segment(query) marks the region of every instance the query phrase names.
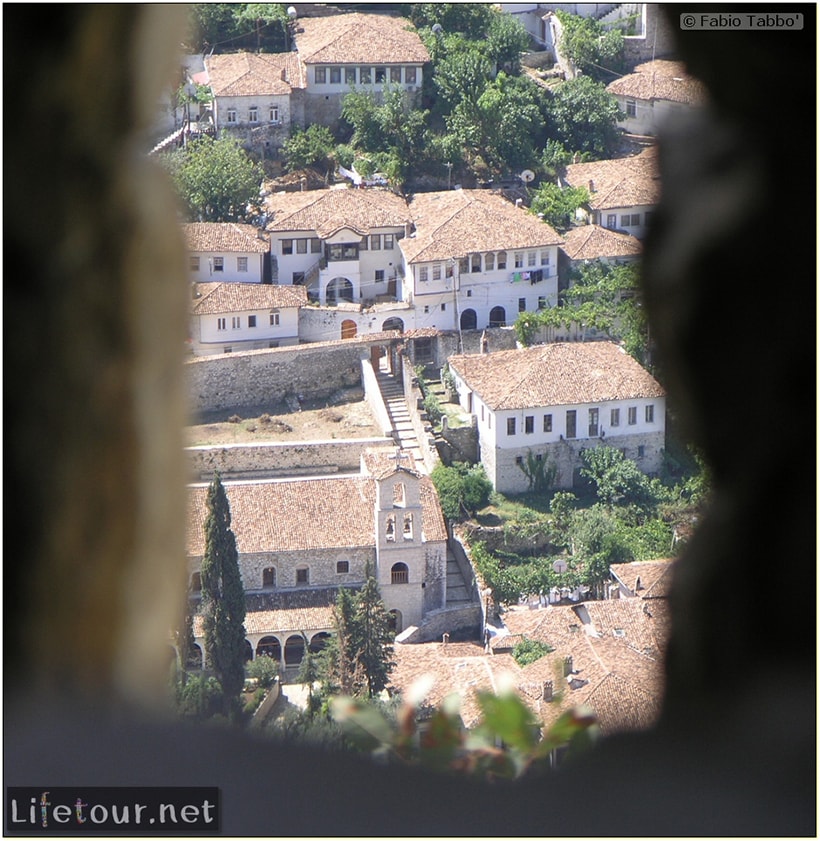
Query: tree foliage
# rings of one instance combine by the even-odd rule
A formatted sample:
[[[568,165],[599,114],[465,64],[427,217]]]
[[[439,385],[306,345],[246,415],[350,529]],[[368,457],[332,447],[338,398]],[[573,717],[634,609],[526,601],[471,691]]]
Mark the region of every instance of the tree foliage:
[[[245,626],[245,597],[239,569],[235,537],[231,527],[231,516],[229,504],[221,479],[217,474],[209,487],[207,495],[207,516],[205,522],[205,547],[201,569],[202,591],[202,609],[206,649],[216,677],[222,687],[226,714],[232,719],[236,717],[239,696],[244,683]]]
[[[558,9],[556,13],[562,27],[562,34],[559,45],[561,52],[580,70],[597,81],[608,83],[619,76],[624,70],[624,35],[617,29],[605,30],[599,22],[590,17],[582,17]]]
[[[327,171],[332,165],[332,161],[334,156],[335,140],[331,131],[327,127],[313,124],[304,129],[296,129],[283,145],[283,152],[288,172],[314,166]]]
[[[355,602],[354,625],[358,649],[358,656],[365,682],[366,696],[371,699],[385,688],[395,663],[392,658],[394,633],[375,578],[369,575]]]
[[[187,148],[171,152],[160,157],[170,174],[189,221],[227,222],[247,220],[252,213],[248,208],[253,206],[258,200],[263,175],[260,167],[251,160],[234,139],[226,135],[217,140],[204,136],[189,144]]]
[[[554,92],[548,107],[548,133],[551,139],[558,141],[564,148],[573,152],[587,153],[589,160],[609,157],[617,148],[620,136],[616,122],[623,116],[614,97],[606,91],[605,86],[585,75],[562,83]]]
[[[562,233],[568,229],[574,224],[577,210],[590,202],[590,197],[585,187],[568,187],[562,188],[552,182],[543,182],[538,188],[531,199],[530,212],[543,217],[543,221]]]
[[[585,449],[580,456],[584,466],[580,470],[582,476],[590,480],[594,485],[599,501],[604,505],[611,508],[615,505],[633,504],[643,509],[653,506],[656,501],[648,478],[637,466],[634,461],[627,459],[619,449],[607,445]]]
[[[493,486],[481,464],[471,466],[463,462],[455,462],[449,467],[440,464],[431,472],[431,478],[438,493],[442,511],[447,518],[453,520],[460,520],[475,513],[478,509],[487,504]]]
[[[547,654],[551,653],[554,649],[546,643],[523,636],[523,638],[513,646],[512,655],[519,666],[524,667],[540,659]]]
[[[272,52],[281,52],[289,49],[286,26],[288,20],[285,4],[249,3],[199,3],[191,5],[188,41],[190,51],[200,53],[245,50]]]

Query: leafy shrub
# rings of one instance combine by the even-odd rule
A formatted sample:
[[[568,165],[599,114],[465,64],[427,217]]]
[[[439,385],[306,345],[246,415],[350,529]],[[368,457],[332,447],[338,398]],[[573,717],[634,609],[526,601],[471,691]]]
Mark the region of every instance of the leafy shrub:
[[[554,650],[551,646],[543,642],[531,639],[525,636],[522,640],[515,644],[513,648],[512,655],[520,667],[523,667],[532,663]]]
[[[436,394],[429,392],[423,400],[423,406],[432,424],[435,426],[439,424],[443,415],[443,411],[439,400]]]
[[[278,664],[274,658],[265,656],[258,656],[247,665],[246,670],[246,674],[251,678],[257,678],[261,686],[266,688],[271,686],[278,674],[279,670]]]
[[[210,718],[220,712],[222,708],[222,690],[217,680],[213,677],[199,674],[189,677],[185,685],[179,689],[177,699],[177,707],[179,715],[185,719],[200,721]]]

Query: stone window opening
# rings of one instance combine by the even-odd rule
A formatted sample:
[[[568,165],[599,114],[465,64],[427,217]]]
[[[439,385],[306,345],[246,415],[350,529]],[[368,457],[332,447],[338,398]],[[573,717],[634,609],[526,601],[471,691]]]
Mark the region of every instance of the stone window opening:
[[[404,515],[403,522],[403,536],[405,540],[413,540],[413,513],[408,513]]]
[[[305,566],[297,567],[296,572],[296,584],[309,584],[309,567]]]
[[[262,579],[262,585],[264,589],[268,589],[275,588],[276,584],[276,567],[269,567],[264,569],[263,568]]]
[[[394,515],[389,515],[386,520],[385,533],[385,537],[387,541],[395,541],[395,519],[396,519]]]
[[[409,571],[406,564],[400,562],[393,565],[391,569],[391,584],[404,584],[408,583],[409,577]]]
[[[406,490],[404,482],[396,482],[393,486],[393,503],[394,507],[406,507]]]
[[[341,560],[336,562],[336,574],[344,574],[349,573],[349,561],[345,560]]]

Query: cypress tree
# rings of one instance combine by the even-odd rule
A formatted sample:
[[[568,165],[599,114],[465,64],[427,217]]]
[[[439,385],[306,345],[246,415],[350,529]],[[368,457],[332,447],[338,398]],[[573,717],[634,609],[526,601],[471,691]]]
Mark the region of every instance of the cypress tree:
[[[385,608],[375,578],[369,575],[357,598],[354,620],[354,631],[359,663],[364,673],[367,696],[371,698],[383,690],[387,685],[390,673],[395,665],[392,659],[394,634],[391,625],[390,618]]]
[[[239,569],[235,537],[231,527],[231,516],[228,498],[217,473],[208,490],[207,501],[208,514],[205,523],[205,550],[201,568],[203,616],[206,646],[215,675],[222,688],[225,713],[230,720],[236,720],[240,709],[239,698],[244,682],[245,626],[245,597]]]

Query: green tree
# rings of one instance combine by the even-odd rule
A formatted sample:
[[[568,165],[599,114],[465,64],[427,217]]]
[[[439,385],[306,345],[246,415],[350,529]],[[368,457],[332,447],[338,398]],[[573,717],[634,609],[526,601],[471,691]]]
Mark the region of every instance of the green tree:
[[[544,182],[536,190],[531,201],[530,212],[543,218],[544,222],[562,232],[570,228],[575,222],[576,211],[588,203],[590,199],[588,191],[583,187],[570,187],[562,188],[552,182]]]
[[[283,143],[283,152],[286,162],[286,168],[290,171],[313,166],[326,170],[331,169],[335,147],[335,140],[332,133],[327,127],[313,124],[304,129],[298,129]]]
[[[391,627],[390,618],[383,603],[376,580],[369,574],[366,581],[355,602],[354,622],[356,645],[367,697],[372,698],[385,688],[395,663],[392,658],[394,633]]]
[[[256,50],[261,51],[261,34],[263,26],[273,23],[277,23],[283,28],[288,20],[285,4],[249,3],[247,4],[236,4],[235,20],[240,24],[249,23],[255,27],[256,35]]]
[[[614,97],[606,91],[605,86],[585,75],[562,83],[555,91],[548,107],[548,134],[572,152],[587,153],[593,158],[607,158],[617,147],[620,135],[617,125],[617,120],[623,116]]]
[[[177,646],[179,661],[179,680],[183,686],[187,683],[188,675],[188,670],[195,647],[195,640],[193,628],[193,615],[191,609],[191,593],[190,588],[186,591],[184,609],[182,613],[180,625],[174,632],[174,636]]]
[[[190,144],[186,149],[174,151],[160,157],[170,174],[188,217],[192,221],[209,221],[218,222],[246,220],[250,216],[248,208],[258,201],[263,174],[259,166],[251,161],[235,140],[229,136],[224,136],[217,140],[204,136]]]
[[[239,708],[239,698],[244,682],[245,626],[245,596],[239,569],[235,537],[231,527],[231,516],[229,502],[218,473],[209,487],[207,494],[207,516],[205,522],[205,547],[201,569],[202,591],[202,609],[206,646],[216,677],[222,688],[226,715],[232,720],[236,720]]]
[[[474,513],[480,508],[487,504],[493,486],[481,464],[471,466],[462,462],[455,462],[450,468],[439,463],[430,475],[437,490],[443,513],[448,519],[459,520]]]
[[[360,693],[363,680],[359,663],[359,653],[355,619],[355,600],[352,591],[347,588],[339,588],[332,615],[334,632],[320,655],[321,667],[322,694],[327,697],[339,694],[347,696],[354,696]]]
[[[554,649],[546,643],[523,636],[521,640],[515,644],[512,651],[512,655],[519,666],[524,667],[540,659],[547,654],[551,653]]]
[[[599,502],[608,507],[626,503],[636,505],[643,509],[650,508],[656,503],[648,477],[642,473],[633,461],[626,458],[620,450],[610,446],[602,446],[583,450],[581,457],[584,466],[580,470],[581,475],[593,482]]]
[[[470,39],[479,40],[485,37],[492,20],[493,10],[489,4],[479,3],[423,3],[412,5],[410,13],[411,20],[416,27],[432,28],[437,23],[445,33],[459,33]]]
[[[305,654],[301,663],[297,677],[298,681],[307,687],[308,694],[306,712],[309,718],[313,718],[319,710],[321,703],[321,696],[315,693],[315,685],[322,677],[322,662],[319,654],[310,651],[305,639]]]
[[[493,9],[484,43],[488,58],[493,61],[497,69],[503,68],[512,73],[518,73],[520,66],[520,56],[529,46],[530,36],[520,22],[513,16]]]
[[[562,34],[558,48],[576,67],[595,80],[608,83],[622,73],[624,68],[624,35],[617,29],[605,30],[600,23],[592,18],[571,14],[559,9],[556,13],[562,26]]]

